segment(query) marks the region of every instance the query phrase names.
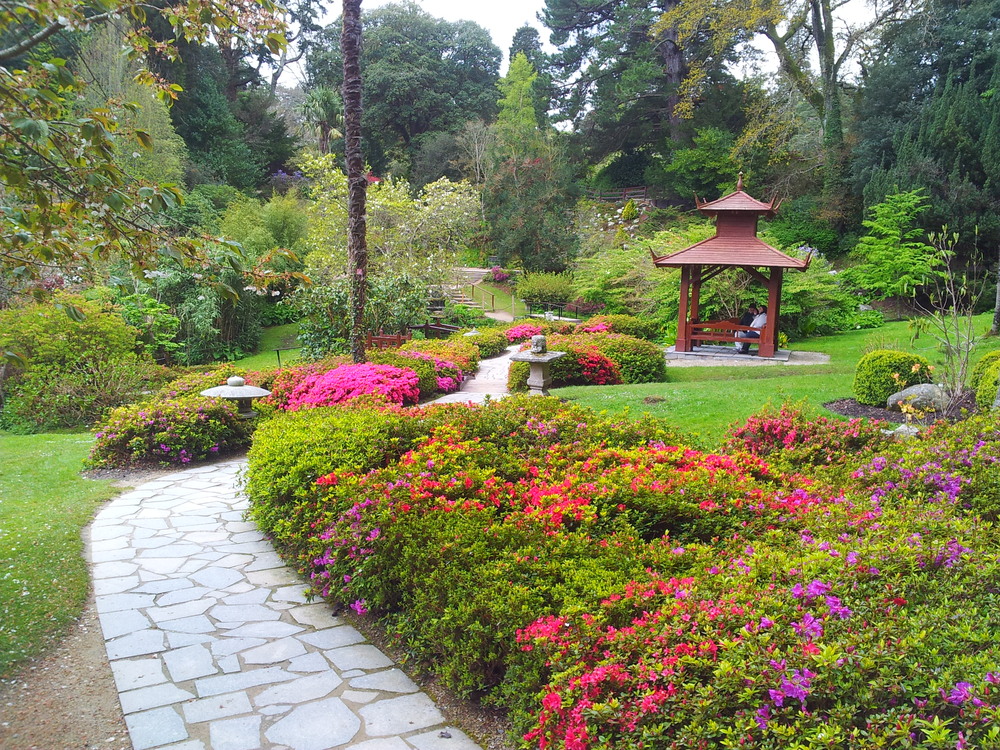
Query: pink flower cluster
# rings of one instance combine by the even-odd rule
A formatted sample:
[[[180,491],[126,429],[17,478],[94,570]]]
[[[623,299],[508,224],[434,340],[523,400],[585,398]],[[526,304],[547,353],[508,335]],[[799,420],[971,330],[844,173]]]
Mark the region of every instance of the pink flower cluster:
[[[427,361],[434,364],[438,390],[443,393],[449,393],[458,390],[464,379],[464,375],[460,366],[453,362],[442,359],[434,355],[416,351],[399,351],[400,356]]]
[[[517,343],[526,341],[533,336],[542,334],[543,330],[540,326],[526,323],[517,325],[507,329],[505,332],[507,339],[512,343]]]
[[[419,398],[418,377],[414,371],[387,365],[364,363],[343,365],[329,371],[310,375],[297,384],[288,397],[286,409],[290,411],[340,403],[363,395],[378,394],[395,404],[416,403]]]

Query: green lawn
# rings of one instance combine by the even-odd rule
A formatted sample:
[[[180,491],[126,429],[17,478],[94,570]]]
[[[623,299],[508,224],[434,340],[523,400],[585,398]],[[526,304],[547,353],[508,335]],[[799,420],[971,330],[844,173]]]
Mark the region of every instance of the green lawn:
[[[17,436],[0,432],[0,613],[0,677],[10,676],[24,660],[38,653],[80,613],[88,591],[88,574],[81,533],[101,503],[118,492],[109,482],[80,478],[81,463],[92,445],[91,435],[78,433]]]
[[[300,358],[300,353],[296,338],[298,331],[298,322],[284,325],[271,327],[263,330],[260,346],[256,354],[237,360],[232,363],[238,367],[250,370],[257,370],[275,367],[278,365],[278,355],[275,350],[296,347],[293,351],[280,351],[280,361],[283,366]]]
[[[481,301],[482,294],[482,290],[493,294],[494,298],[493,302],[495,311],[512,312],[512,298],[509,293],[498,287],[485,283],[481,283],[476,286],[479,288],[475,296],[476,301]],[[528,312],[527,308],[523,302],[519,300],[513,300],[513,314],[514,318],[518,318],[527,316]],[[486,301],[488,306],[490,301],[487,294]]]
[[[880,329],[855,331],[794,343],[792,349],[825,353],[831,356],[830,364],[806,366],[704,367],[668,367],[668,382],[629,386],[578,386],[554,389],[552,394],[600,411],[624,412],[634,419],[646,413],[665,419],[685,431],[698,434],[706,446],[714,446],[730,424],[742,421],[763,406],[803,401],[828,415],[822,404],[836,399],[852,397],[851,387],[857,362],[866,350],[889,345],[918,353],[939,367],[943,359],[933,339],[923,336],[911,344],[907,322],[889,323]],[[1000,339],[985,339],[974,353],[974,362],[986,352],[1000,347]],[[982,315],[977,321],[977,331],[988,329],[991,315]],[[653,403],[644,402],[652,396]]]

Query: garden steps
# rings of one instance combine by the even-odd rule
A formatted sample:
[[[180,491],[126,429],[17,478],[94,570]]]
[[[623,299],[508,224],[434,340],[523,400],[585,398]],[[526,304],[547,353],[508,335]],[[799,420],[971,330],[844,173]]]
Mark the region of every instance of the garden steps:
[[[304,594],[308,584],[281,561],[268,539],[243,517],[248,504],[237,487],[244,459],[177,472],[150,482],[111,501],[98,514],[91,528],[89,550],[96,600],[111,667],[134,749],[171,748],[175,750],[275,747],[303,750],[334,748],[413,750],[481,750],[461,729],[449,725],[440,710],[396,665],[322,601],[310,603]]]

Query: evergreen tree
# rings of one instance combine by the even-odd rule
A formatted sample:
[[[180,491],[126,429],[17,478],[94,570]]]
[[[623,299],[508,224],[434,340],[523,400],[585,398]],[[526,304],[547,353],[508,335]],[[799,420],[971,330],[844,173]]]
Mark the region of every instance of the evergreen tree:
[[[483,203],[493,252],[503,266],[517,258],[527,271],[562,271],[575,255],[577,239],[572,227],[572,211],[576,198],[572,173],[561,138],[553,129],[539,129],[535,115],[532,88],[537,75],[524,53],[517,53],[511,63],[507,76],[498,83],[501,96],[497,121],[493,127],[494,135],[488,158],[490,163],[484,187]]]

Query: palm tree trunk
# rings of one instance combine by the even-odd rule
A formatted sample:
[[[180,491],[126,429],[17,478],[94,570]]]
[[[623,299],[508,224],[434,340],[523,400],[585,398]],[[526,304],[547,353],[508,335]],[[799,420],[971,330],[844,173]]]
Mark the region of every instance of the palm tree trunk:
[[[362,85],[360,65],[362,36],[360,12],[361,0],[343,0],[343,27],[341,39],[344,73],[343,91],[345,134],[345,149],[348,183],[348,259],[350,322],[350,348],[353,361],[357,363],[365,362],[364,312],[366,300],[368,255],[366,241],[366,198],[367,180],[361,144]]]

